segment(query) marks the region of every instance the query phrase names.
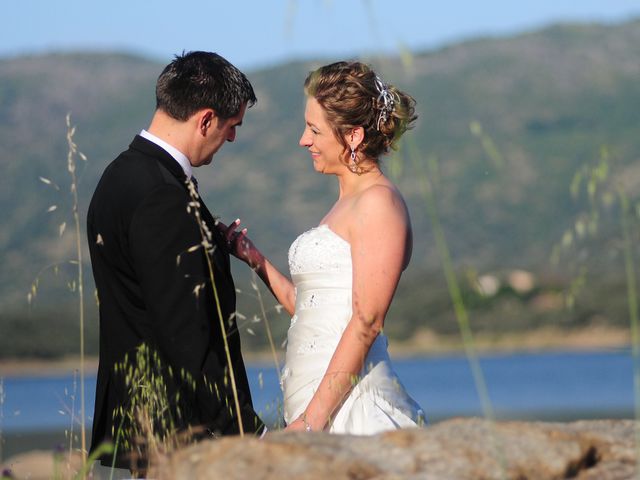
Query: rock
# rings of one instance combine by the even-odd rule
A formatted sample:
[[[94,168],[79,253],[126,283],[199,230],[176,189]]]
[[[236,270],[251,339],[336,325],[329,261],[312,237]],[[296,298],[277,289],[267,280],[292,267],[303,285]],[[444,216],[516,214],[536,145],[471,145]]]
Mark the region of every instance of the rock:
[[[542,479],[617,480],[636,478],[636,461],[638,452],[635,441],[634,421],[630,420],[597,420],[568,423],[518,422],[491,422],[481,419],[453,419],[424,428],[388,432],[371,437],[332,435],[324,433],[298,433],[276,432],[267,435],[264,439],[232,437],[202,442],[158,459],[148,477],[161,480],[213,478],[265,480],[286,479],[352,479],[397,480],[401,479],[442,480]]]
[[[82,456],[78,453],[59,453],[51,451],[39,450],[16,455],[8,459],[2,464],[0,469],[4,472],[11,473],[9,478],[17,480],[47,480],[52,479],[61,480],[74,479],[82,469]]]

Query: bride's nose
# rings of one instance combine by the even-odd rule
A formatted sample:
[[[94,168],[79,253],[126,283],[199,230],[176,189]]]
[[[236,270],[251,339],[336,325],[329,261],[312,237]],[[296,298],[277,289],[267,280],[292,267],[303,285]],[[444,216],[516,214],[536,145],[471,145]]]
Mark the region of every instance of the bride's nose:
[[[299,142],[299,146],[304,147],[308,147],[312,144],[311,137],[308,132],[306,128],[305,130],[300,138]]]

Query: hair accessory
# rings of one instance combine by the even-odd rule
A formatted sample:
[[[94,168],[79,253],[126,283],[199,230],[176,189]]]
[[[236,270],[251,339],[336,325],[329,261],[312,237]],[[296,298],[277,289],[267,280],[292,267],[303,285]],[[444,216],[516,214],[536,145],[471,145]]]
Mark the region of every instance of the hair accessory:
[[[377,121],[377,129],[379,132],[381,123],[386,122],[389,117],[395,110],[395,104],[399,99],[397,93],[389,91],[388,86],[376,74],[375,81],[375,85],[379,95],[377,98],[376,105],[380,110]]]

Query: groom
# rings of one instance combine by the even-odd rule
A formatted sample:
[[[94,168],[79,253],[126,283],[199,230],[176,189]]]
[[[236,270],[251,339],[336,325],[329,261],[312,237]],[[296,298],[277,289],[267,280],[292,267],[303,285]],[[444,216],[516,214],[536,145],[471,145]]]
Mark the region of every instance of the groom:
[[[191,52],[177,57],[159,75],[156,87],[157,107],[149,127],[134,138],[128,149],[117,157],[105,170],[92,198],[88,213],[87,230],[92,266],[99,299],[100,327],[100,352],[94,411],[91,452],[106,441],[116,444],[119,437],[133,437],[132,421],[122,418],[135,403],[121,367],[136,369],[148,368],[139,362],[141,345],[158,355],[159,362],[151,361],[166,384],[173,420],[180,431],[194,426],[205,436],[213,436],[262,431],[264,426],[253,408],[235,320],[235,289],[222,234],[214,226],[214,219],[203,203],[198,200],[201,217],[212,235],[209,262],[203,248],[191,248],[203,243],[201,229],[189,204],[197,194],[188,185],[193,169],[209,163],[225,142],[234,140],[246,110],[257,101],[253,89],[243,73],[217,54],[205,52]],[[116,467],[130,468],[121,446],[116,454]],[[112,456],[101,456],[102,465],[111,465]],[[227,362],[225,338],[232,363]],[[234,382],[240,409],[236,408]]]

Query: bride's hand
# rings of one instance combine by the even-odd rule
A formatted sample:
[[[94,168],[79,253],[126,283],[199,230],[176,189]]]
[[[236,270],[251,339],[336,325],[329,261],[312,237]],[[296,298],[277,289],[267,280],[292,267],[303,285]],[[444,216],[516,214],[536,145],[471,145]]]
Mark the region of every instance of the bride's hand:
[[[308,431],[304,422],[300,416],[299,418],[295,420],[284,428],[285,431]]]
[[[232,255],[245,262],[252,268],[259,266],[263,257],[261,253],[247,236],[247,227],[241,230],[237,230],[240,224],[240,219],[237,219],[227,227],[223,223],[219,222],[219,226],[222,231],[227,244],[228,252]]]
[[[324,429],[320,427],[313,428],[308,418],[306,413],[304,413],[295,420],[288,425],[284,430],[287,431],[304,431],[308,432],[315,431],[320,431]]]

